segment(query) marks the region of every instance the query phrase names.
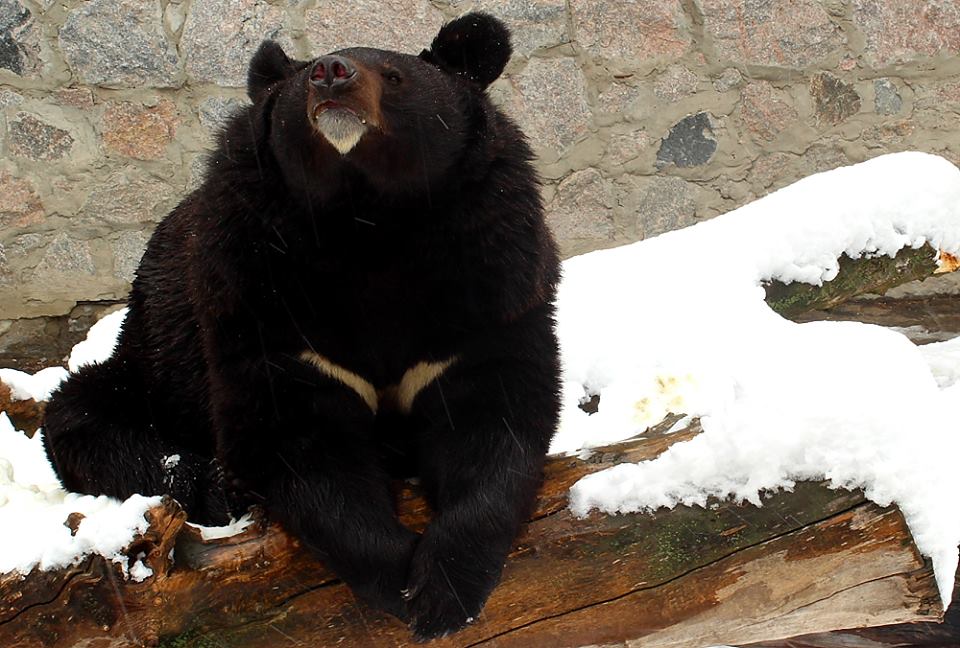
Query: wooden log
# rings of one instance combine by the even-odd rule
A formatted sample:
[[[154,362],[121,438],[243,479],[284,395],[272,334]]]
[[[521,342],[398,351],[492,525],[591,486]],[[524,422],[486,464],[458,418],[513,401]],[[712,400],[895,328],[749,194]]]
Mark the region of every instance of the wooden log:
[[[865,628],[840,630],[834,632],[809,634],[778,641],[766,641],[744,646],[746,648],[942,648],[960,646],[960,607],[957,603],[960,599],[960,568],[957,569],[953,597],[953,603],[947,611],[942,622],[924,622],[899,624]]]
[[[947,253],[936,251],[927,244],[916,249],[904,248],[893,257],[883,256],[852,259],[844,254],[839,260],[840,269],[836,278],[819,286],[796,282],[788,284],[777,281],[770,282],[766,287],[766,302],[775,310],[788,318],[811,310],[830,308],[861,294],[868,293],[882,294],[891,288],[909,281],[926,279],[936,274],[957,270],[957,258]]]
[[[12,389],[0,379],[0,412],[5,412],[15,427],[32,437],[41,424],[45,408],[45,403],[37,402],[32,399],[22,400],[15,400],[12,395]]]
[[[859,493],[830,490],[819,484],[800,484],[794,492],[771,495],[761,508],[726,502],[709,509],[681,507],[652,514],[574,518],[566,508],[568,487],[584,475],[623,462],[653,458],[671,444],[695,436],[695,429],[599,450],[588,460],[552,458],[537,510],[508,561],[503,578],[477,622],[459,634],[433,642],[434,646],[572,646],[640,639],[643,646],[691,646],[769,640],[845,627],[940,619],[941,612],[930,565],[917,554],[899,511],[865,502]],[[154,575],[140,583],[124,580],[117,566],[97,556],[65,571],[0,576],[0,645],[21,648],[75,646],[258,647],[267,645],[344,646],[411,646],[411,635],[401,622],[366,607],[332,573],[275,525],[259,524],[232,538],[204,541],[172,500],[150,511],[150,530],[127,550],[131,557],[143,552]],[[402,520],[421,529],[430,517],[424,501],[404,485],[398,496]]]

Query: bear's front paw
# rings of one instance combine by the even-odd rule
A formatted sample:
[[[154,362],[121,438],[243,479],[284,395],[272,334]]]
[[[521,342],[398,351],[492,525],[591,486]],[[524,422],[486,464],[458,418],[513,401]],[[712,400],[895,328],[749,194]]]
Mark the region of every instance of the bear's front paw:
[[[483,570],[477,562],[468,561],[421,542],[412,564],[408,587],[404,592],[410,624],[417,640],[425,641],[445,636],[462,629],[476,619],[499,576],[499,570]]]
[[[395,538],[382,538],[379,547],[380,554],[373,563],[363,566],[342,564],[334,567],[345,579],[355,594],[369,605],[384,611],[405,622],[409,621],[406,604],[402,594],[407,578],[419,535],[402,528]]]
[[[383,567],[375,581],[364,584],[352,584],[351,588],[356,595],[367,604],[394,616],[405,622],[409,621],[406,604],[402,597],[402,591],[399,586],[403,582],[401,568]]]

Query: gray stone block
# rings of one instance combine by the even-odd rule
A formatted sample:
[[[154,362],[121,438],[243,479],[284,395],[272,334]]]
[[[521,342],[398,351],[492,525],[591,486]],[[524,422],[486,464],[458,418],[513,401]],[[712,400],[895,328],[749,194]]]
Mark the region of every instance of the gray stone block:
[[[60,49],[73,72],[82,82],[114,88],[152,86],[157,87],[178,87],[182,79],[181,64],[175,45],[168,39],[163,29],[161,8],[159,0],[92,0],[72,10],[59,34]]]
[[[798,120],[799,115],[789,94],[778,89],[768,82],[754,80],[741,89],[740,119],[747,131],[761,140],[772,141],[782,132]]]
[[[158,222],[174,205],[179,195],[178,191],[168,183],[149,175],[132,166],[113,172],[93,188],[80,209],[78,217],[86,221],[105,223],[112,225],[127,225]]]
[[[696,92],[699,85],[699,77],[684,65],[670,65],[666,71],[657,77],[653,84],[654,94],[659,98],[668,102],[675,102]]]
[[[45,216],[43,206],[34,185],[29,181],[4,171],[0,171],[0,236],[4,230],[13,230],[41,222]]]
[[[315,56],[350,46],[367,46],[416,54],[428,47],[444,22],[444,16],[427,0],[394,0],[390,2],[380,2],[376,0],[355,0],[349,4],[349,17],[345,16],[345,5],[342,0],[319,0],[314,8],[305,12],[306,33],[310,44],[310,55]]]
[[[810,93],[814,100],[815,110],[817,118],[820,122],[834,125],[855,114],[859,111],[861,104],[861,99],[852,85],[845,82],[830,73],[824,72],[812,77],[810,83]]]
[[[677,177],[663,176],[652,176],[643,178],[631,178],[628,182],[627,187],[629,194],[625,201],[625,206],[634,219],[635,235],[639,238],[646,239],[676,229],[688,226],[696,222],[697,208],[700,190],[697,185]]]
[[[960,51],[960,4],[952,0],[939,1],[935,0],[853,0],[853,23],[865,38],[864,58],[869,65],[879,67],[926,57],[956,56]]]
[[[651,139],[649,133],[642,129],[612,135],[604,152],[604,161],[615,168],[623,165],[645,154],[651,148]]]
[[[556,236],[562,240],[569,239],[612,240],[615,233],[614,215],[613,208],[615,201],[611,184],[596,169],[585,169],[571,174],[559,183],[552,201],[547,206],[547,216],[548,222]]]
[[[884,78],[874,80],[875,100],[875,110],[878,114],[885,115],[891,115],[899,113],[902,108],[902,99],[895,84],[890,79]]]
[[[67,131],[47,123],[37,117],[30,114],[20,112],[7,125],[8,145],[13,155],[26,158],[35,161],[53,161],[62,159],[70,154],[75,141],[72,135]]]
[[[96,269],[89,243],[75,238],[65,233],[61,233],[56,236],[47,246],[43,256],[36,269],[36,274],[63,273],[78,273],[92,275],[96,273]]]
[[[842,30],[819,0],[794,0],[787,2],[772,0],[695,0],[704,17],[704,31],[710,36],[721,59],[736,63],[802,68],[824,60],[842,48],[847,42]]]
[[[34,21],[32,13],[19,0],[0,0],[0,69],[8,70],[19,76],[29,76],[39,68],[39,43],[38,36],[34,28]]]
[[[575,26],[575,40],[591,55],[624,63],[629,67],[636,67],[661,58],[678,57],[687,52],[692,43],[690,25],[680,0],[652,0],[640,2],[610,2],[606,0],[571,0],[570,5]]]
[[[263,40],[270,39],[279,41],[290,56],[296,56],[297,52],[285,30],[286,13],[281,9],[261,0],[205,0],[192,3],[184,24],[179,46],[185,57],[187,74],[195,81],[231,87],[245,87],[250,59]]]
[[[209,132],[213,132],[224,126],[229,118],[237,113],[245,106],[249,105],[249,101],[235,97],[215,96],[202,101],[198,109],[198,116],[202,126]]]
[[[668,135],[662,142],[658,152],[656,164],[658,168],[665,167],[671,164],[681,167],[690,167],[703,165],[710,161],[717,148],[718,144],[713,134],[713,123],[709,113],[701,112],[683,119],[672,127]]]
[[[113,243],[114,261],[113,273],[115,277],[126,282],[132,282],[135,277],[135,273],[150,237],[149,233],[141,231],[127,231],[121,233]]]
[[[590,112],[586,97],[586,81],[577,63],[570,59],[545,59],[533,58],[519,74],[511,79],[517,94],[508,108],[517,118],[535,147],[562,150],[587,133],[590,117]]]

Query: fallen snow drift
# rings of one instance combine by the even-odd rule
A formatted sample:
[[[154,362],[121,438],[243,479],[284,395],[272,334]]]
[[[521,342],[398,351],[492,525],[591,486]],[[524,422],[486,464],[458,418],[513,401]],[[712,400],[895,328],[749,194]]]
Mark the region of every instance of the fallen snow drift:
[[[0,530],[0,573],[16,571],[25,574],[38,566],[42,569],[61,568],[77,562],[87,555],[95,553],[119,563],[126,568],[128,559],[122,552],[138,533],[145,531],[148,525],[144,515],[147,509],[160,503],[160,497],[134,496],[123,502],[104,496],[97,497],[64,492],[45,456],[40,431],[32,439],[15,430],[5,413],[0,413]],[[84,515],[74,535],[64,523],[74,511]],[[134,569],[134,576],[142,571]]]
[[[31,375],[14,369],[0,369],[0,380],[11,388],[11,395],[14,400],[24,400],[47,401],[52,393],[69,374],[88,364],[103,361],[111,356],[122,324],[127,313],[128,308],[122,308],[103,317],[91,327],[83,341],[74,346],[67,362],[69,370],[59,367],[50,367]]]
[[[84,340],[74,346],[68,359],[68,367],[71,372],[75,372],[81,367],[108,359],[113,353],[121,327],[129,309],[125,307],[103,317],[90,328]]]
[[[923,554],[932,557],[944,603],[949,601],[960,541],[960,473],[950,470],[958,451],[957,426],[960,397],[960,347],[955,340],[918,349],[898,332],[856,323],[793,324],[767,308],[761,282],[770,278],[819,284],[836,276],[839,256],[892,255],[906,246],[930,245],[956,254],[960,249],[960,171],[946,160],[919,153],[902,153],[814,176],[714,220],[638,243],[567,260],[558,302],[558,326],[564,362],[564,400],[561,424],[550,451],[558,454],[633,437],[671,412],[700,416],[704,432],[689,442],[677,444],[655,461],[616,467],[581,480],[571,491],[571,507],[580,515],[595,507],[611,513],[704,503],[711,496],[759,502],[763,490],[791,487],[795,481],[829,479],[836,487],[861,488],[878,504],[898,503]],[[18,534],[0,534],[0,572],[62,566],[93,550],[111,557],[142,525],[143,510],[155,499],[133,498],[124,504],[66,494],[58,488],[37,439],[28,440],[0,418],[0,457],[15,468],[7,480],[0,469],[0,528],[22,528]],[[120,312],[102,320],[71,356],[70,369],[110,357],[124,314]],[[73,538],[61,523],[71,511],[118,511],[114,519]],[[599,412],[590,417],[577,406],[587,396],[600,394]]]
[[[42,447],[42,429],[32,439],[15,429],[6,414],[0,412],[0,529],[16,529],[16,533],[0,533],[0,574],[14,571],[25,575],[37,567],[43,570],[62,568],[78,562],[90,554],[100,555],[119,564],[125,576],[139,582],[153,574],[142,561],[143,556],[134,556],[133,564],[123,551],[136,537],[147,529],[146,510],[161,503],[161,497],[134,496],[123,502],[104,496],[96,497],[65,492],[58,480]],[[74,372],[86,365],[104,361],[112,355],[127,311],[124,307],[104,317],[91,327],[85,339],[74,347],[68,360],[69,371]],[[0,369],[0,380],[10,386],[14,400],[47,400],[52,392],[69,374],[65,368],[51,367],[32,375],[11,369]],[[238,534],[252,524],[252,516],[248,514],[222,527],[191,526],[198,528],[204,540],[213,540]],[[64,523],[74,511],[84,515],[74,535]],[[175,464],[176,455],[165,460]]]
[[[48,367],[34,374],[30,374],[13,369],[0,369],[0,380],[11,389],[11,396],[13,400],[28,400],[43,401],[48,400],[53,391],[68,375],[67,370],[61,367]]]
[[[942,599],[949,603],[960,545],[960,471],[955,470],[960,422],[960,347],[953,341],[920,350],[899,333],[866,324],[838,322],[792,323],[766,307],[761,281],[772,279],[820,284],[837,276],[839,256],[892,255],[904,247],[930,246],[956,254],[960,248],[960,170],[944,159],[920,153],[903,153],[816,175],[716,219],[635,244],[567,260],[558,302],[558,330],[563,351],[565,400],[561,426],[550,450],[557,453],[634,437],[669,412],[700,416],[703,434],[674,446],[654,461],[618,466],[582,479],[571,491],[571,509],[582,516],[594,507],[610,513],[649,510],[681,504],[704,505],[710,496],[760,503],[763,490],[791,487],[795,481],[828,479],[835,487],[860,488],[877,504],[898,503],[921,552],[932,558]],[[598,413],[589,416],[577,406],[584,397],[600,394]]]

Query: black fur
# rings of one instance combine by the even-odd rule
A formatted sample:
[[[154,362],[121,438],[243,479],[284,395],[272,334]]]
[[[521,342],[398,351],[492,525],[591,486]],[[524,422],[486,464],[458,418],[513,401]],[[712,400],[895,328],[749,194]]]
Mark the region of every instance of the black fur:
[[[247,77],[248,81],[247,85],[248,95],[252,101],[257,102],[266,90],[275,83],[291,76],[297,71],[297,67],[287,56],[279,44],[273,41],[264,41],[251,59]]]
[[[347,94],[335,96],[370,123],[370,129],[346,155],[339,154],[311,124],[321,91],[309,81],[313,64],[288,60],[275,45],[266,44],[252,62],[249,91],[256,103],[230,122],[209,161],[206,180],[159,225],[140,264],[129,300],[130,309],[114,358],[75,373],[49,402],[45,430],[46,448],[65,486],[74,491],[115,495],[172,493],[196,521],[215,523],[255,501],[323,557],[361,597],[409,621],[418,637],[427,639],[457,630],[478,614],[501,572],[509,548],[532,504],[557,418],[559,369],[552,305],[558,274],[558,254],[545,222],[529,149],[519,129],[490,103],[481,88],[502,63],[473,60],[480,84],[411,55],[368,49],[343,50],[359,71]],[[448,370],[417,395],[408,414],[371,409],[357,393],[299,358],[310,349],[382,388],[396,383],[407,369],[422,361],[455,360]],[[387,468],[418,474],[436,516],[421,536],[397,521]],[[175,453],[181,460],[171,472],[162,461]],[[442,48],[444,61],[456,57],[449,43]]]
[[[472,13],[461,17],[445,25],[434,39],[430,49],[421,53],[421,57],[440,66],[447,71],[463,75],[484,88],[499,77],[510,58],[512,51],[509,31],[500,21],[485,13]]]

